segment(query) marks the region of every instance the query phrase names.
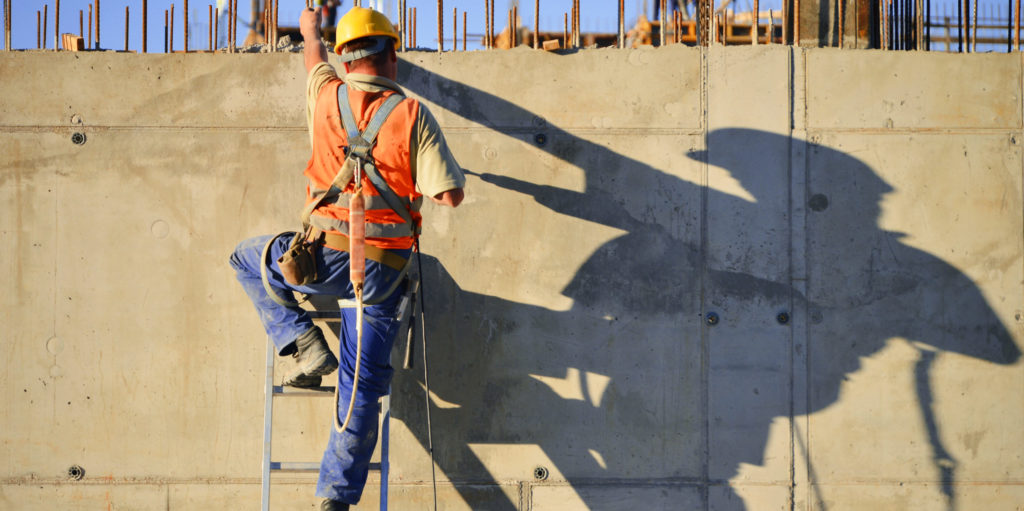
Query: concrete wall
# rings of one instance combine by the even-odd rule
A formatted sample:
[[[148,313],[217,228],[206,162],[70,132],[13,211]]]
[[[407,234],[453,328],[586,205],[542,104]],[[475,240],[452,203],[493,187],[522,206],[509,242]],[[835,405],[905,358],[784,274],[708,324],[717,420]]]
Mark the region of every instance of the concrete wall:
[[[710,510],[1019,509],[1024,499],[1024,365],[1021,361],[1024,267],[1022,60],[1019,55],[962,55],[800,50],[779,47],[695,49],[670,47],[635,51],[595,50],[563,55],[527,51],[405,56],[400,79],[435,112],[469,178],[466,203],[455,211],[428,206],[424,240],[434,442],[440,508],[451,510],[706,509]],[[42,54],[0,54],[0,319],[0,390],[0,509],[254,509],[259,501],[265,337],[226,260],[239,239],[295,227],[308,149],[301,104],[304,84],[300,55],[196,55]],[[424,510],[432,500],[420,367],[395,373],[391,508]],[[318,460],[330,424],[330,400],[279,402],[275,459]],[[273,509],[310,509],[315,503],[311,476],[275,477]],[[376,509],[376,480],[372,480],[360,509]],[[65,476],[72,464],[86,469],[81,482]]]

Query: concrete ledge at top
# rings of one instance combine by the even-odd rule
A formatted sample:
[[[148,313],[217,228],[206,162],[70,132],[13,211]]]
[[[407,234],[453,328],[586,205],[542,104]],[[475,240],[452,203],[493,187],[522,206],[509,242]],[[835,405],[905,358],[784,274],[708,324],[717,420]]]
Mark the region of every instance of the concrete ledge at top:
[[[932,52],[845,51],[834,49],[806,50],[807,116],[808,128],[835,129],[955,129],[959,128],[986,129],[1019,129],[1022,121],[1021,90],[1021,56],[1014,54],[976,54],[966,55]]]
[[[0,126],[72,126],[72,116],[78,115],[84,126],[260,128],[304,128],[305,75],[300,54],[152,54],[11,52],[0,55]],[[444,127],[508,127],[530,129],[547,125],[570,129],[697,128],[700,124],[700,50],[683,47],[632,50],[598,49],[563,55],[523,48],[507,51],[451,53],[413,52],[403,53],[399,80],[411,95],[424,99]]]

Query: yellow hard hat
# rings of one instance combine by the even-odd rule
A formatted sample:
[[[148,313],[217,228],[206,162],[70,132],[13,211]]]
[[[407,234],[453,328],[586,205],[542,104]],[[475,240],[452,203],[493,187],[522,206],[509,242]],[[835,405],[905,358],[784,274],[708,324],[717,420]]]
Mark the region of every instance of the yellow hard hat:
[[[360,7],[354,7],[338,21],[336,33],[336,43],[334,49],[336,54],[342,54],[342,47],[349,42],[361,38],[375,36],[384,36],[392,38],[397,45],[401,41],[391,22],[384,14],[372,9]]]

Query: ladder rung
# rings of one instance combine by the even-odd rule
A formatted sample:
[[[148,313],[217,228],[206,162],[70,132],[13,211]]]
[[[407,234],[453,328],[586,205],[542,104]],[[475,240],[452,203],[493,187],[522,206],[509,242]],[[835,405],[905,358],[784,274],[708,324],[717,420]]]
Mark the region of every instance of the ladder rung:
[[[316,471],[320,471],[320,462],[270,462],[270,471],[286,472],[293,472]],[[380,463],[369,463],[369,471],[379,471],[381,467]]]
[[[332,396],[336,388],[333,386],[322,386],[306,388],[300,388],[288,386],[273,386],[273,395],[296,396]]]

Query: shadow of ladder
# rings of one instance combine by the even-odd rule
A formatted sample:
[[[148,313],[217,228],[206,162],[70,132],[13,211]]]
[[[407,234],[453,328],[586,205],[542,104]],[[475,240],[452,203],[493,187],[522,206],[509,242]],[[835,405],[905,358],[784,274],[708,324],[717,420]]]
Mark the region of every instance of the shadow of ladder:
[[[301,389],[274,385],[275,360],[276,352],[274,344],[268,336],[266,362],[265,397],[261,505],[262,511],[269,511],[270,501],[271,473],[276,472],[319,472],[321,462],[277,462],[272,460],[273,398],[319,398],[335,396],[335,386],[324,386]],[[390,393],[381,398],[382,423],[380,427],[380,463],[370,463],[369,470],[380,472],[380,511],[388,511],[389,443],[390,421]],[[396,317],[400,325],[395,334],[397,339],[407,333],[418,287],[410,282],[396,312]],[[339,299],[337,311],[307,311],[314,320],[340,321],[340,309],[357,307],[353,300]]]

